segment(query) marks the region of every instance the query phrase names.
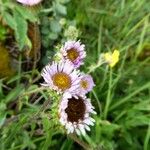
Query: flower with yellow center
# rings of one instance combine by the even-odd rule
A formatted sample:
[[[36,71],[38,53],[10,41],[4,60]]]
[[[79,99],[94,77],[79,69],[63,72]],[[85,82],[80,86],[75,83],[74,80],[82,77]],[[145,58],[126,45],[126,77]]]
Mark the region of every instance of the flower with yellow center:
[[[71,79],[67,74],[62,72],[59,72],[55,74],[52,76],[52,78],[54,85],[55,85],[61,89],[61,90],[65,90],[69,88],[70,88],[71,84]]]
[[[47,86],[51,89],[53,89],[60,93],[64,92],[72,94],[76,94],[79,87],[80,77],[80,73],[74,69],[73,65],[68,61],[62,61],[58,62],[53,62],[50,66],[50,64],[46,66],[43,70],[41,75],[42,75],[46,83],[42,84],[43,86]]]
[[[80,84],[79,93],[82,95],[84,95],[92,90],[95,85],[91,76],[87,74],[82,74]]]
[[[83,80],[83,81],[80,82],[80,84],[83,89],[87,89],[88,87],[88,82]]]
[[[111,53],[108,52],[104,54],[104,60],[108,63],[111,68],[115,66],[119,60],[119,58],[120,52],[118,50],[114,50],[114,51],[115,52]]]
[[[74,66],[76,68],[81,67],[79,66],[83,64],[83,60],[86,56],[86,53],[84,49],[85,45],[80,43],[80,41],[67,41],[61,49],[61,52],[64,60],[69,60]]]
[[[75,49],[71,49],[67,51],[67,57],[71,62],[72,60],[72,62],[76,60],[79,55],[79,52]]]

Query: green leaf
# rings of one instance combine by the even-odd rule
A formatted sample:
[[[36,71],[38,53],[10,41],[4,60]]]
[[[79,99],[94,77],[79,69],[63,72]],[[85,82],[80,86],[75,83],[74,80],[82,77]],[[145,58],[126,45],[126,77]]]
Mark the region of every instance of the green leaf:
[[[60,3],[65,4],[71,1],[69,0],[59,0]]]
[[[150,101],[148,97],[148,100],[144,100],[134,106],[133,109],[143,111],[150,111]]]
[[[25,44],[27,37],[28,39],[27,34],[27,24],[26,20],[22,17],[22,15],[17,12],[19,11],[14,11],[13,14],[14,12],[14,17],[16,24],[16,28],[15,33],[16,39],[18,43],[20,51],[21,50],[22,50]]]
[[[63,143],[63,145],[62,145],[60,150],[67,150],[65,149],[70,150],[72,149],[73,141],[70,139],[66,139]]]
[[[0,113],[5,111],[6,108],[6,104],[4,102],[0,102]]]
[[[23,18],[28,20],[32,22],[36,22],[37,20],[36,16],[27,8],[26,7],[16,6],[16,11],[18,11],[18,12]]]
[[[12,90],[11,91],[6,97],[5,99],[5,103],[7,103],[14,100],[23,92],[24,88],[24,87],[25,86],[21,85],[17,87]]]
[[[52,31],[52,32],[59,33],[61,31],[61,27],[58,21],[54,20],[53,19],[50,23],[50,27]]]
[[[117,124],[112,123],[107,121],[102,121],[102,123],[101,132],[107,136],[108,138],[112,138],[114,136],[114,132],[120,129],[120,126]]]
[[[2,81],[0,79],[0,99],[3,99],[4,95],[3,90],[2,84],[3,85]]]
[[[0,23],[0,41],[4,41],[6,39],[6,35],[7,31],[5,27],[3,27]]]
[[[4,124],[6,117],[6,113],[0,113],[0,127]]]
[[[50,32],[49,28],[45,27],[44,26],[41,30],[41,33],[45,35],[48,35],[46,34]]]
[[[46,118],[43,118],[42,122],[43,120],[43,129],[46,131],[44,132],[49,132],[50,126],[51,126],[50,123],[49,119],[45,117]]]
[[[31,139],[31,137],[30,137],[28,132],[24,131],[23,134],[22,139],[23,137],[23,148],[26,149],[24,148],[29,147],[31,149],[36,149],[36,146]]]
[[[12,15],[11,16],[8,12],[4,12],[2,15],[4,19],[4,20],[8,25],[8,27],[9,25],[11,29],[12,28],[14,30],[16,30],[16,24],[15,20]]]
[[[150,119],[149,120],[150,116],[147,115],[147,116],[143,114],[140,114],[136,113],[138,114],[132,117],[134,118],[129,117],[125,122],[125,123],[128,128],[133,127],[147,125],[149,125]]]
[[[131,146],[133,142],[132,137],[130,133],[124,130],[123,132],[123,136],[127,142],[128,142]]]
[[[53,8],[55,12],[61,15],[65,15],[64,16],[67,14],[67,10],[65,6],[57,2],[58,3],[53,3]]]
[[[49,32],[48,38],[52,39],[53,40],[57,39],[58,38],[58,34],[53,32],[51,32],[50,34]]]
[[[29,92],[33,90],[38,89],[38,85],[32,84],[34,85],[32,85],[28,88],[26,92]]]

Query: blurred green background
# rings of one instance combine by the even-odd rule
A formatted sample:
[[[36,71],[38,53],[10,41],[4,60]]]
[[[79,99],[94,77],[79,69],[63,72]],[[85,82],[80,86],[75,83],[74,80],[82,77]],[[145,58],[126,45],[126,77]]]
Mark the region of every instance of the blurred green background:
[[[79,0],[58,0],[44,1],[39,5],[32,7],[26,7],[12,0],[0,0],[0,95],[0,150],[30,150],[34,149],[41,150],[80,150],[84,149],[97,150],[150,150],[150,0]],[[120,58],[119,62],[114,68],[110,69],[106,65],[95,68],[91,74],[96,85],[93,90],[89,95],[97,113],[94,117],[96,121],[95,126],[93,126],[86,136],[80,136],[75,139],[58,130],[49,118],[51,114],[51,109],[49,103],[50,98],[47,93],[41,88],[40,84],[42,81],[40,73],[45,64],[52,61],[53,56],[59,49],[61,44],[68,39],[73,38],[76,36],[86,45],[87,56],[82,70],[88,72],[90,68],[96,64],[101,54],[116,49],[120,50]]]

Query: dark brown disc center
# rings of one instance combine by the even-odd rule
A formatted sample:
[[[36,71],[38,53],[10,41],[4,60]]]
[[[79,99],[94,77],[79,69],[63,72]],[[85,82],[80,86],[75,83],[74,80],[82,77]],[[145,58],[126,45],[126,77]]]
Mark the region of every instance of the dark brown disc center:
[[[65,113],[66,111],[68,117],[68,121],[73,122],[71,123],[75,122],[78,122],[79,120],[83,120],[84,118],[86,107],[83,99],[79,97],[79,99],[77,99],[73,97],[67,100],[69,100],[68,102],[68,106],[65,110]]]

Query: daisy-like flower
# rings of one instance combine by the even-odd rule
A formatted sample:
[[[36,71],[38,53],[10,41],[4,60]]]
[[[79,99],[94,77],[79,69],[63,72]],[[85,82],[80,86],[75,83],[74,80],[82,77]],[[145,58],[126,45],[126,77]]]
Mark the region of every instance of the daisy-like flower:
[[[75,70],[72,64],[68,61],[60,61],[58,62],[53,62],[50,66],[50,64],[46,66],[43,70],[41,74],[43,77],[46,83],[42,84],[44,86],[48,86],[50,88],[55,90],[60,93],[64,92],[69,94],[75,94],[77,89],[79,88],[80,76],[79,78],[80,74],[79,71]]]
[[[19,2],[25,5],[27,5],[31,6],[36,5],[42,1],[43,0],[16,0]]]
[[[95,113],[94,108],[90,102],[90,100],[79,96],[73,97],[73,96],[68,98],[67,96],[63,96],[63,97],[60,104],[59,109],[59,118],[60,122],[66,129],[68,134],[70,133],[74,133],[74,132],[78,134],[78,135],[82,134],[84,135],[86,134],[85,130],[91,131],[90,130],[89,125],[94,125],[95,120],[92,118],[90,116],[91,113],[96,114],[96,111]]]
[[[69,60],[74,66],[76,68],[77,68],[81,65],[83,64],[83,60],[86,56],[86,52],[84,51],[85,45],[80,43],[80,41],[69,41],[67,42],[66,42],[64,46],[61,48],[61,52],[63,56],[63,57],[65,60]]]
[[[115,51],[111,54],[112,53],[105,53],[103,56],[105,61],[108,63],[111,68],[115,66],[119,60],[119,56],[120,54],[118,50],[113,50]]]
[[[82,94],[80,95],[84,95],[92,90],[95,85],[93,81],[93,79],[90,75],[86,74],[88,75],[83,75],[81,76],[80,87],[79,92]]]

